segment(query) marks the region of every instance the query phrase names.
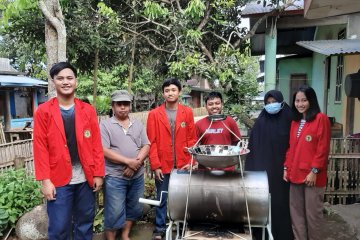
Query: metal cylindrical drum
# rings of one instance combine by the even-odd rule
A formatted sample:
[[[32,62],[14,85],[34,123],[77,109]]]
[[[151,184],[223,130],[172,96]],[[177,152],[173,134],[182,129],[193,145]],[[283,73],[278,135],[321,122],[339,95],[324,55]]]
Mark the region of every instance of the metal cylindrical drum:
[[[245,199],[245,193],[248,202],[251,225],[264,225],[268,222],[269,206],[269,192],[268,181],[266,172],[244,172],[244,179],[242,179],[240,172],[222,171],[193,171],[189,182],[190,175],[188,171],[173,170],[170,176],[168,195],[168,209],[169,215],[172,220],[184,220],[187,191],[188,186],[190,186],[188,204],[187,221],[192,222],[240,223],[248,223],[247,213]]]

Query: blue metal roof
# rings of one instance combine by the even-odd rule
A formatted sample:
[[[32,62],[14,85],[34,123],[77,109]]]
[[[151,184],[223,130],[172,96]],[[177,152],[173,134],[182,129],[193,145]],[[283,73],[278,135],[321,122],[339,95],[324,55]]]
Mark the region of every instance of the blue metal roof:
[[[12,87],[46,87],[48,84],[48,82],[24,76],[18,76],[4,75],[0,75],[0,88],[1,86]]]

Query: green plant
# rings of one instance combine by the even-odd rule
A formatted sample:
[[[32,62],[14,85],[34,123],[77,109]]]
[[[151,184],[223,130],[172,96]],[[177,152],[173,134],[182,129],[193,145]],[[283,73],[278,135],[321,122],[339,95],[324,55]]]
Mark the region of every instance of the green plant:
[[[156,199],[156,194],[155,183],[154,179],[147,177],[145,177],[145,186],[144,197],[150,199]]]
[[[95,233],[99,233],[104,232],[104,213],[103,215],[104,207],[104,192],[101,190],[96,193],[96,210],[93,225],[93,230]]]
[[[102,207],[97,209],[96,214],[94,220],[93,226],[93,230],[95,233],[99,233],[104,231],[104,218],[103,214],[104,208]]]
[[[42,196],[40,192],[40,188],[39,183],[35,181],[33,177],[26,174],[25,170],[9,170],[4,173],[0,174],[0,237],[4,234],[5,230],[11,227],[14,227],[19,217],[23,215],[23,214],[42,202]]]

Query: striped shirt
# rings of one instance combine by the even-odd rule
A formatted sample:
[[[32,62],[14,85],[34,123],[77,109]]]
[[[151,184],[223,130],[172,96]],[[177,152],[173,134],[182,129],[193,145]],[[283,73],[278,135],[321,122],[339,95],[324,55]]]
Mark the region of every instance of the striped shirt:
[[[305,125],[306,121],[305,119],[301,119],[299,127],[297,133],[297,138],[299,138],[299,136],[304,125]]]

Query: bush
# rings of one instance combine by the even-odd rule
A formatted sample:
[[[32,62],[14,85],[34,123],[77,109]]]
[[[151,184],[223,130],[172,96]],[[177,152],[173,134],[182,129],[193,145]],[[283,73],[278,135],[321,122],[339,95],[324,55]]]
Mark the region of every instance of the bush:
[[[19,217],[21,217],[23,214],[42,202],[42,196],[40,192],[40,187],[39,183],[35,181],[33,177],[26,175],[25,170],[9,170],[4,173],[0,174],[0,236],[2,236],[9,227],[14,227]]]
[[[100,233],[104,231],[104,218],[103,214],[104,208],[104,194],[103,190],[96,192],[96,209],[94,221],[93,226],[93,231],[96,233]]]
[[[155,180],[148,177],[145,177],[145,183],[144,198],[151,199],[156,199],[156,193]]]

